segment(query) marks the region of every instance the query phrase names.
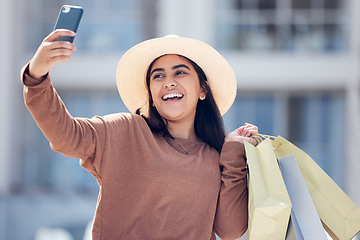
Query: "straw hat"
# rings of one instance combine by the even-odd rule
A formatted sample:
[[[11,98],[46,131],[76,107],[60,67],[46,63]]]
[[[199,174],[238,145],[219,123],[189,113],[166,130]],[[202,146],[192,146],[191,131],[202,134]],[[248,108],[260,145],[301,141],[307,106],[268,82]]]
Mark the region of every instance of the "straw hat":
[[[235,75],[231,67],[221,54],[211,47],[203,42],[197,40],[175,36],[172,35],[160,38],[151,39],[140,43],[131,48],[123,55],[118,64],[116,76],[118,90],[123,102],[132,113],[135,113],[138,108],[142,108],[142,112],[146,117],[148,114],[148,93],[145,79],[148,68],[152,61],[158,57],[168,54],[176,54],[184,56],[194,61],[197,65],[201,67],[205,74],[217,105],[220,111],[221,115],[224,115],[234,102],[237,90],[237,84]]]

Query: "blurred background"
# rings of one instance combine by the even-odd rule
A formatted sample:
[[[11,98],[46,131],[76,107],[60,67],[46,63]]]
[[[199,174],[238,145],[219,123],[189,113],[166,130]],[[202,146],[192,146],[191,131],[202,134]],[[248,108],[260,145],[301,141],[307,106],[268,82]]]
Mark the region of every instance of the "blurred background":
[[[261,133],[285,137],[309,154],[353,200],[359,207],[360,203],[360,62],[360,0],[101,0],[54,1],[42,0],[1,0],[0,28],[2,33],[0,40],[0,71],[1,77],[0,102],[0,240],[37,240],[41,239],[82,240],[86,229],[94,214],[99,187],[93,177],[80,166],[78,159],[70,159],[52,151],[24,105],[22,95],[22,86],[19,75],[21,67],[29,61],[44,37],[52,31],[61,6],[65,4],[79,5],[84,8],[84,14],[74,43],[78,47],[71,62],[60,64],[51,71],[52,81],[72,116],[90,117],[116,112],[127,111],[117,92],[115,74],[118,61],[124,52],[132,46],[146,39],[172,34],[199,39],[208,43],[222,53],[232,66],[238,78],[238,93],[236,101],[224,118],[228,132],[248,122],[258,125]]]

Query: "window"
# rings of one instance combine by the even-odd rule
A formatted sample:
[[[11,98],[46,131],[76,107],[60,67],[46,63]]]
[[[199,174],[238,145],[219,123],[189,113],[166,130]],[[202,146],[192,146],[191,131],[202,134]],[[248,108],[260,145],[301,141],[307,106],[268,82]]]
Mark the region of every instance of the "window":
[[[328,173],[339,186],[343,186],[343,160],[345,155],[344,150],[342,127],[345,121],[345,107],[344,93],[323,92],[297,93],[270,93],[258,92],[246,93],[240,92],[235,102],[228,112],[224,117],[224,120],[227,132],[234,130],[247,122],[257,125],[260,133],[275,136],[280,135],[293,143],[312,157],[324,171]]]
[[[39,45],[43,38],[52,31],[61,6],[65,4],[83,6],[84,13],[74,42],[79,52],[86,52],[90,58],[94,58],[101,54],[108,54],[125,51],[137,43],[149,38],[154,34],[157,0],[105,0],[101,1],[91,0],[79,0],[57,1],[37,0],[33,2],[24,2],[29,11],[25,11],[27,23],[26,29],[28,38],[26,42],[28,50],[33,52]],[[83,192],[98,193],[98,187],[95,178],[80,166],[78,159],[70,159],[58,153],[52,151],[47,140],[28,113],[24,119],[25,130],[23,147],[24,165],[22,172],[23,179],[20,188],[26,189],[58,191]],[[108,90],[100,86],[95,88],[90,87],[84,90],[74,89],[69,85],[65,90],[57,89],[68,110],[73,116],[86,117],[92,117],[96,115],[103,115],[116,112],[128,112],[122,102],[116,89]],[[85,70],[83,77],[87,78]]]
[[[153,36],[154,32],[149,32],[148,29],[154,29],[156,8],[146,6],[156,6],[156,0],[148,0],[145,5],[143,0],[108,0],[98,1],[94,0],[64,1],[53,1],[39,0],[39,4],[28,4],[32,11],[27,11],[28,32],[27,35],[31,38],[27,42],[27,49],[36,49],[43,38],[49,34],[53,29],[60,7],[65,4],[78,5],[84,7],[84,14],[79,27],[75,42],[78,51],[82,51],[105,54],[110,53],[115,51],[119,52],[127,50],[135,44]]]
[[[231,0],[227,1],[217,1],[219,8],[215,33],[218,48],[236,50],[255,52],[265,51],[290,52],[342,52],[347,50],[347,34],[345,18],[344,1],[334,0],[290,0],[286,1],[276,0]]]
[[[289,97],[288,102],[288,128],[289,138],[295,145],[299,146],[313,158],[340,186],[343,184],[343,177],[339,175],[343,168],[343,161],[345,154],[344,149],[345,147],[342,139],[344,135],[340,124],[344,124],[345,120],[345,102],[343,93],[312,93],[314,94],[298,95]]]
[[[48,141],[41,132],[32,118],[28,113],[25,121],[26,131],[24,135],[25,139],[24,150],[23,187],[27,189],[45,191],[72,192],[98,194],[98,184],[93,176],[79,165],[79,160],[66,157],[59,153],[54,152],[50,147]],[[116,89],[113,91],[103,91],[99,90],[87,91],[72,90],[63,91],[59,91],[61,97],[67,107],[68,111],[74,116],[91,118],[96,115],[100,116],[117,112],[129,112],[122,102]]]

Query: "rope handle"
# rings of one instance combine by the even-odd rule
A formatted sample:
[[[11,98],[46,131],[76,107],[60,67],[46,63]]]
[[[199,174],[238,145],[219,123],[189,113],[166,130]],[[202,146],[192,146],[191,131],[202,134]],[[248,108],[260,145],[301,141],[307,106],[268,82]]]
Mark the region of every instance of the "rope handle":
[[[277,138],[274,136],[264,134],[260,134],[258,133],[256,134],[252,134],[251,137],[255,138],[258,142],[259,143],[260,143],[266,139],[269,138],[271,140],[273,140]]]
[[[260,134],[258,133],[256,134],[252,134],[252,136],[251,137],[255,139],[258,143],[259,144],[264,141],[264,140],[268,138],[269,139],[272,141],[276,139],[276,137],[274,136],[264,134]],[[274,148],[274,151],[278,148],[281,144],[280,145]]]

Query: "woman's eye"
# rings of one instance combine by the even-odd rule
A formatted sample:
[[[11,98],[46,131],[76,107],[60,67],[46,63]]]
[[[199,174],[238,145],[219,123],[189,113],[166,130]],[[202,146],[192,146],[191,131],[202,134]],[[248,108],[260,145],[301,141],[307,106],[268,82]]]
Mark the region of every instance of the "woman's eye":
[[[164,77],[164,74],[155,74],[153,77],[153,79],[158,79]]]
[[[178,70],[176,73],[176,75],[182,75],[186,74],[186,72],[181,70]]]

